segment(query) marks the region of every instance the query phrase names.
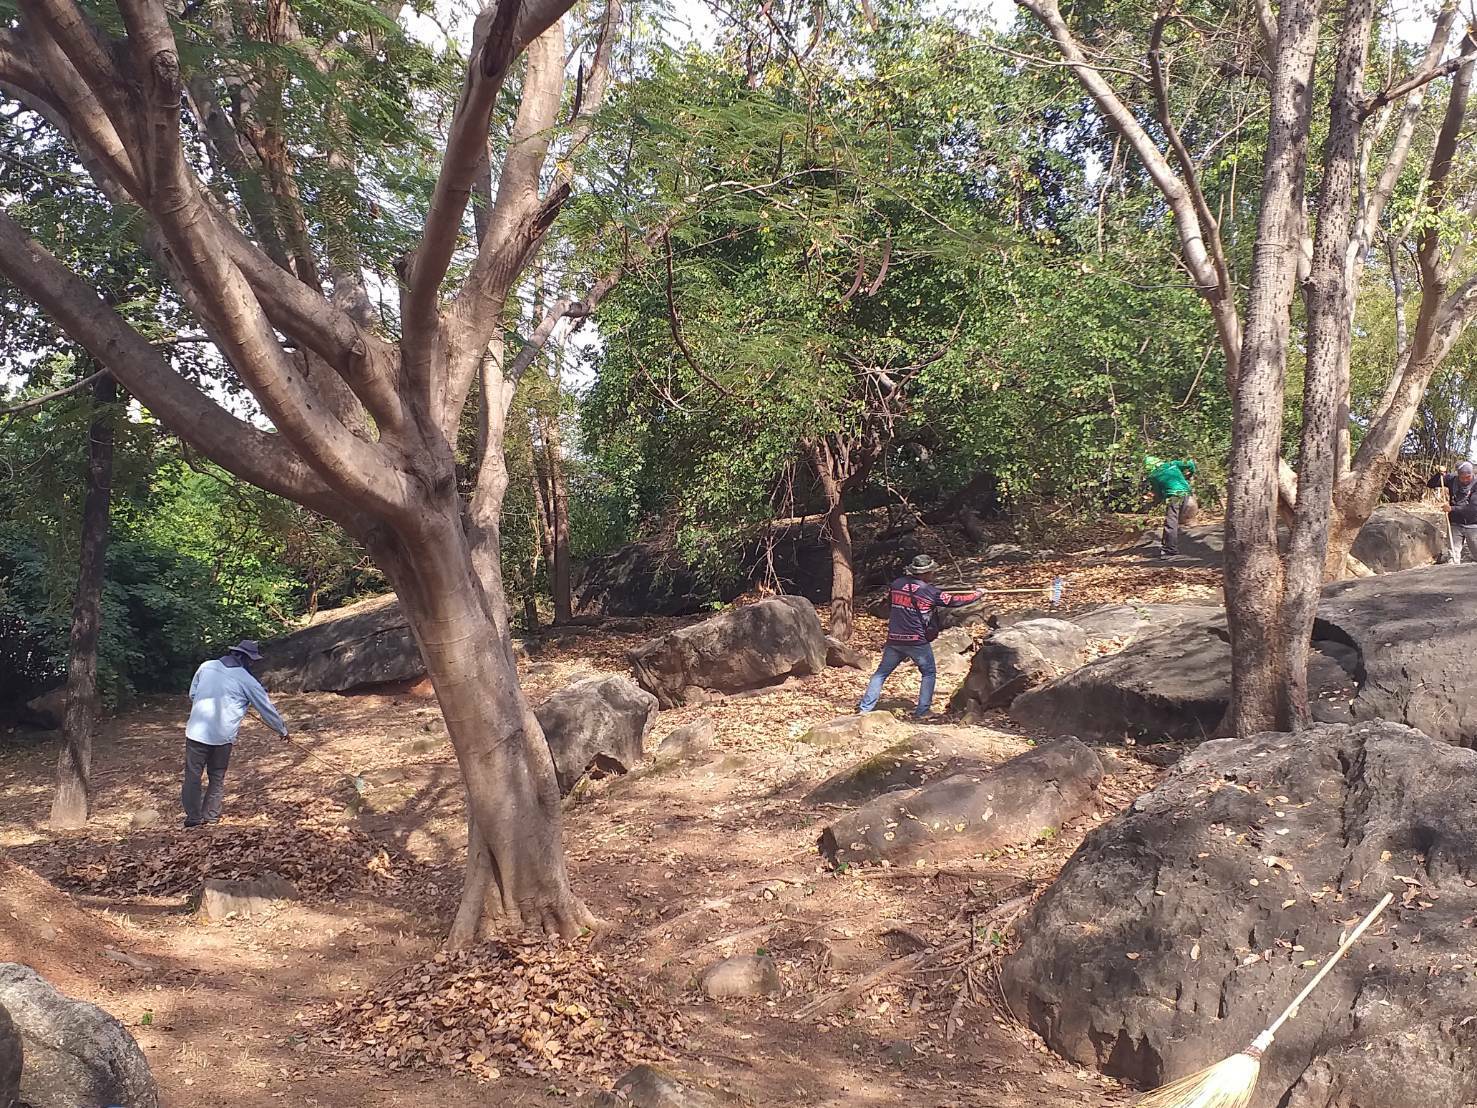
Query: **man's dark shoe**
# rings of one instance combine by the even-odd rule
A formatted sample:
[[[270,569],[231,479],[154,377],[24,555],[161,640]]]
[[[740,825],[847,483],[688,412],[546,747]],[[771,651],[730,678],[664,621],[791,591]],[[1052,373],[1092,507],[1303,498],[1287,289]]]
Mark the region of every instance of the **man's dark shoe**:
[[[202,820],[190,820],[186,819],[182,825],[187,829],[196,828],[202,825]]]

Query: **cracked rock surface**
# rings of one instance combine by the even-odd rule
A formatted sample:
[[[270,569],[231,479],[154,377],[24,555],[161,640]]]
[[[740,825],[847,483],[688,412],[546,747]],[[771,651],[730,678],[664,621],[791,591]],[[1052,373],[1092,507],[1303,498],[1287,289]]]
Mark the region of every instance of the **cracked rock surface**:
[[[1019,928],[1023,944],[1004,964],[1001,987],[1013,1012],[1040,1033],[1051,1048],[1077,1062],[1148,1087],[1190,1073],[1243,1048],[1282,1010],[1349,929],[1388,890],[1398,899],[1283,1030],[1266,1057],[1253,1108],[1464,1108],[1477,1096],[1477,754],[1397,724],[1378,722],[1353,725],[1320,724],[1299,735],[1273,734],[1205,742],[1123,815],[1093,832]]]

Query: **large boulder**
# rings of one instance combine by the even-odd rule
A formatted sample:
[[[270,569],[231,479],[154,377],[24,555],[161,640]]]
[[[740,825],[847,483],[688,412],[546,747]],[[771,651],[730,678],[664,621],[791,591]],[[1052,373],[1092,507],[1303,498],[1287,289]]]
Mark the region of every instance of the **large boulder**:
[[[20,1033],[5,1008],[0,1007],[0,1108],[16,1108],[20,1099],[20,1083],[23,1065],[23,1045]]]
[[[643,759],[644,740],[658,712],[657,699],[624,676],[611,675],[581,680],[554,694],[534,710],[551,750],[561,793],[567,795],[592,766],[606,772],[626,773]]]
[[[700,611],[717,596],[716,590],[695,571],[683,563],[676,553],[655,543],[637,542],[592,559],[581,568],[575,590],[578,608],[612,616],[683,615]]]
[[[1449,541],[1445,514],[1434,510],[1412,510],[1411,506],[1385,504],[1377,507],[1361,530],[1351,548],[1351,553],[1378,575],[1434,564],[1449,551]]]
[[[64,685],[54,688],[26,702],[25,709],[21,714],[24,722],[31,726],[51,730],[60,729],[63,725],[66,707],[66,689]]]
[[[1477,753],[1449,746],[1398,724],[1320,725],[1298,736],[1270,734],[1204,743],[1121,817],[1093,831],[1018,930],[1023,944],[1003,965],[1002,986],[1009,1006],[1057,1051],[1075,1062],[1148,1087],[1190,1073],[1248,1044],[1293,997],[1348,930],[1388,890],[1401,898],[1286,1025],[1265,1057],[1253,1108],[1455,1108],[1477,1099],[1476,965],[1477,841],[1470,814],[1477,806]]]
[[[310,625],[262,644],[263,660],[253,668],[259,678],[274,692],[346,691],[363,686],[418,679],[426,670],[408,622],[395,595],[389,594],[318,614]]]
[[[1104,775],[1098,755],[1076,739],[1066,739],[1033,749],[990,771],[961,773],[916,789],[887,794],[841,817],[823,831],[817,846],[831,865],[865,861],[903,863],[919,860],[944,861],[1032,841],[1091,811]]]
[[[1327,723],[1384,718],[1417,727],[1433,737],[1468,746],[1477,745],[1477,683],[1472,680],[1469,660],[1477,650],[1477,564],[1429,566],[1392,574],[1338,582],[1325,587],[1314,625],[1309,677],[1313,718]],[[1230,696],[1230,647],[1224,613],[1202,607],[1181,622],[1143,632],[1124,649],[1017,697],[1009,709],[1013,718],[1036,731],[1106,740],[1200,740],[1215,735]]]
[[[1314,631],[1314,646],[1341,647],[1357,691],[1346,707],[1354,720],[1389,719],[1416,727],[1433,737],[1470,747],[1477,744],[1477,682],[1473,679],[1472,660],[1477,649],[1477,564],[1427,566],[1392,576],[1363,578],[1334,583],[1325,587]]]
[[[159,1108],[158,1090],[137,1043],[119,1021],[95,1005],[63,996],[31,968],[14,963],[0,963],[0,1003],[20,1033],[25,1058],[20,1083],[20,1099],[31,1108],[85,1108],[115,1106],[122,1108]]]
[[[813,606],[801,597],[782,596],[731,609],[700,623],[676,630],[631,652],[630,660],[640,685],[656,696],[663,709],[684,703],[690,689],[724,693],[737,692],[773,684],[789,676],[821,673],[826,667],[827,648],[824,633]]]
[[[1087,634],[1076,624],[1056,619],[1043,618],[1018,622],[990,636],[974,654],[965,680],[950,700],[950,711],[969,719],[978,719],[989,709],[1007,706],[1025,690],[1078,667],[1087,644]]]
[[[1230,693],[1230,644],[1224,613],[1217,609],[1202,609],[1193,617],[1142,635],[1123,651],[1105,657],[1016,697],[1010,706],[1011,718],[1038,733],[1075,735],[1090,739],[1201,740],[1213,734],[1224,716]]]

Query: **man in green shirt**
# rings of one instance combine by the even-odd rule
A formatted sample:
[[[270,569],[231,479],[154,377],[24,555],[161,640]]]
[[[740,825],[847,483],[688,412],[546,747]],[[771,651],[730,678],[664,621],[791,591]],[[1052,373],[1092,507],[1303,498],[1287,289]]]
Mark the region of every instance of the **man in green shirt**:
[[[1191,484],[1197,469],[1194,461],[1189,459],[1165,461],[1150,457],[1145,460],[1150,472],[1148,478],[1156,502],[1162,501],[1167,505],[1162,538],[1162,555],[1173,556],[1178,554],[1178,538],[1181,522],[1193,517],[1195,506]]]

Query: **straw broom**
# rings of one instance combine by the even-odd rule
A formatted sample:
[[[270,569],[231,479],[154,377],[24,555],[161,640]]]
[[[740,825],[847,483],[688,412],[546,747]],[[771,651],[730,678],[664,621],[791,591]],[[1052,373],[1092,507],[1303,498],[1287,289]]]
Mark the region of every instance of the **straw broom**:
[[[1387,893],[1379,903],[1359,924],[1277,1019],[1245,1050],[1212,1066],[1148,1093],[1138,1102],[1139,1108],[1243,1108],[1250,1103],[1259,1077],[1262,1056],[1271,1045],[1281,1026],[1295,1015],[1299,1007],[1337,963],[1392,901],[1394,893]]]

